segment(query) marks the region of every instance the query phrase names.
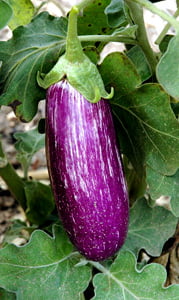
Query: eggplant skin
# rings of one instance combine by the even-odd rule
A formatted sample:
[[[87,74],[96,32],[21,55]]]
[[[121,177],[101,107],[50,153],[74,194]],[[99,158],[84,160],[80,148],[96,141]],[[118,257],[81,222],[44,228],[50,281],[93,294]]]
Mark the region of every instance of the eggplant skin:
[[[46,112],[46,143],[47,161],[50,177],[51,184],[59,214],[64,227],[68,234],[70,239],[79,252],[88,259],[98,261],[106,259],[114,254],[123,244],[127,233],[129,208],[128,199],[128,195],[116,138],[110,106],[107,100],[102,99],[97,103],[90,103],[76,90],[65,80],[52,85],[47,91]]]

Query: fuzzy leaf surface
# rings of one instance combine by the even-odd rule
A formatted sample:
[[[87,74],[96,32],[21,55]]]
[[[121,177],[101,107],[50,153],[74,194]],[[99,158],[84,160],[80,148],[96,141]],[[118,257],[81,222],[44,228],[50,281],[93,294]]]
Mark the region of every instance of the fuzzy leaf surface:
[[[152,208],[148,205],[146,200],[143,198],[135,202],[133,206],[130,211],[130,220],[128,234],[126,241],[124,245],[124,249],[130,250],[137,255],[140,249],[145,249],[150,255],[154,256],[158,256],[161,254],[162,248],[166,240],[167,240],[174,234],[178,220],[171,212],[162,207],[156,207]]]
[[[53,195],[50,186],[48,186],[40,182],[36,181],[27,181],[24,188],[27,201],[27,207],[26,214],[29,221],[34,224],[43,224],[47,219],[50,214],[53,210],[55,205]]]
[[[127,21],[125,13],[125,7],[124,0],[111,0],[111,3],[106,7],[105,12],[108,18],[108,22],[111,28],[112,27],[117,27],[122,25],[126,23],[127,25]]]
[[[122,35],[127,37],[131,37],[131,38],[135,39],[136,35],[136,33],[138,26],[136,25],[132,25],[128,27],[123,27],[117,28],[117,29],[113,31],[112,36],[118,36]]]
[[[0,61],[2,61],[2,66],[0,70],[0,105],[11,105],[19,118],[26,121],[30,121],[36,113],[37,109],[38,101],[45,98],[45,90],[44,90],[38,86],[36,79],[37,72],[47,73],[53,66],[56,62],[58,58],[64,51],[66,31],[67,29],[67,20],[64,18],[56,18],[51,16],[47,13],[43,12],[33,19],[31,23],[26,26],[21,26],[15,29],[13,33],[13,38],[6,42],[0,42]]]
[[[144,53],[140,47],[138,46],[134,46],[127,52],[127,56],[131,59],[135,66],[138,72],[141,77],[142,82],[150,78],[152,74],[151,73],[147,60]]]
[[[169,97],[158,84],[148,84],[140,85],[140,79],[135,67],[125,55],[121,53],[113,53],[107,56],[100,67],[101,73],[106,85],[110,87],[113,86],[115,90],[115,94],[111,102],[114,115],[117,122],[118,134],[120,141],[122,150],[127,156],[138,173],[142,173],[146,164],[155,170],[160,170],[160,174],[173,175],[178,168],[179,160],[179,125],[173,112],[170,105]]]
[[[9,27],[13,30],[17,27],[21,25],[25,25],[25,24],[29,23],[34,15],[35,10],[33,5],[31,1],[29,0],[17,0],[19,1],[13,0],[8,0],[8,2],[12,8],[13,10],[13,16],[9,23]],[[23,14],[22,12],[23,10]]]
[[[0,1],[0,29],[1,29],[7,25],[11,18],[13,14],[13,13],[12,9],[10,5],[4,1]]]
[[[79,260],[80,255],[77,253],[71,252],[73,248],[66,235],[60,228],[59,226],[55,226],[53,238],[41,230],[34,231],[28,244],[22,247],[18,247],[12,244],[7,246],[0,251],[0,286],[12,292],[16,293],[17,300],[22,300],[26,299],[31,300],[47,299],[54,300],[79,300],[82,293],[86,288],[88,286],[91,275],[90,267],[86,266],[78,267],[74,267]]]
[[[105,1],[97,0],[93,0],[83,11],[83,15],[78,17],[78,34],[81,35],[92,35],[92,34],[96,35],[101,34],[109,34],[111,30],[108,24],[107,16],[103,13],[107,5],[109,5],[110,1],[111,0],[103,0]]]
[[[45,147],[45,135],[39,133],[37,128],[24,132],[18,132],[14,134],[14,136],[17,141],[15,144],[15,147],[18,152],[23,153],[27,153],[30,155],[32,155],[42,148]]]
[[[157,264],[150,264],[146,266],[139,272],[136,268],[136,260],[133,254],[129,252],[121,251],[118,256],[109,269],[104,268],[102,273],[97,274],[94,278],[93,283],[95,287],[95,295],[91,300],[109,300],[107,299],[114,300],[118,299],[123,300],[170,300],[177,300],[179,292],[179,285],[173,285],[168,288],[164,288],[163,286],[166,279],[166,271],[161,265]]]
[[[13,241],[17,238],[22,238],[28,240],[29,240],[31,232],[32,233],[36,228],[37,230],[37,226],[33,225],[34,226],[26,226],[28,225],[24,222],[20,220],[13,220],[11,225],[6,232],[6,233],[4,236],[2,245],[3,247],[8,244],[13,243]]]
[[[30,165],[33,155],[39,150],[45,147],[45,134],[41,134],[39,133],[37,128],[24,132],[18,132],[14,134],[14,138],[17,140],[15,144],[15,147],[17,151],[17,158],[18,160],[21,164],[24,170],[26,176],[27,175],[26,172],[28,172],[28,169]]]
[[[174,98],[178,100],[179,100],[179,53],[178,49],[179,39],[179,34],[178,34],[171,39],[168,46],[167,50],[164,54],[159,62],[159,63],[156,70],[157,77],[159,82],[167,92],[168,93]]]
[[[155,171],[150,168],[147,168],[147,179],[149,187],[149,193],[153,200],[155,200],[161,197],[161,196],[165,196],[170,197],[170,204],[172,212],[176,217],[179,217],[179,201],[178,203],[179,195],[179,170],[172,176],[166,176],[159,173]]]
[[[130,93],[140,86],[142,82],[141,83],[141,78],[136,69],[134,65],[128,57],[122,53],[117,52],[113,52],[115,53],[112,53],[107,56],[99,67],[99,70],[102,76],[105,83],[105,85],[110,87],[113,86],[114,88],[114,93],[115,91],[114,97],[112,101],[119,97],[121,97]]]

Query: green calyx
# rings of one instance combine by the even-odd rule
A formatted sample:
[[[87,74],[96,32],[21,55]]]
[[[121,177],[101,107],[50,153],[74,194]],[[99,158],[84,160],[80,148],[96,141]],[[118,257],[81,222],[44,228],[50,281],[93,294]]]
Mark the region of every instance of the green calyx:
[[[49,73],[45,75],[38,73],[37,78],[38,84],[45,89],[59,81],[67,77],[68,82],[78,91],[89,101],[93,103],[97,102],[102,98],[108,99],[113,97],[114,92],[112,87],[110,94],[106,92],[101,76],[97,68],[84,53],[80,42],[78,38],[77,31],[77,15],[79,11],[76,6],[71,9],[69,16],[68,30],[67,34],[66,49],[66,53],[62,56],[61,56],[56,64]]]
[[[67,78],[68,82],[77,90],[89,101],[94,103],[98,102],[101,98],[110,99],[113,95],[113,87],[109,95],[105,90],[104,85],[101,77],[95,65],[94,65],[87,56],[82,62],[78,62],[74,63],[67,60],[66,55],[62,55],[59,60],[52,70],[43,78],[38,73],[38,84],[42,87],[46,89],[53,84],[63,79],[63,78]]]

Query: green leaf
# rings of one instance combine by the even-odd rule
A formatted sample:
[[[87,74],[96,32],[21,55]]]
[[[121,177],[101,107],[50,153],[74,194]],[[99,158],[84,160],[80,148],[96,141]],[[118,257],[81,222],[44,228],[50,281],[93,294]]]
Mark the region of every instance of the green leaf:
[[[97,50],[95,46],[87,46],[83,48],[83,51],[95,65],[97,64],[100,58],[100,55]]]
[[[115,90],[114,96],[111,102],[113,111],[117,124],[116,128],[120,141],[122,151],[128,157],[138,174],[143,174],[146,164],[155,170],[160,170],[160,174],[173,175],[178,168],[179,160],[179,128],[178,123],[172,110],[170,104],[169,97],[158,84],[146,84],[139,87],[140,81],[139,75],[131,61],[122,53],[112,53],[106,57],[99,69],[102,75],[104,81],[108,88],[109,87],[113,86]]]
[[[1,288],[0,289],[0,299],[3,300],[16,300],[16,295],[13,293],[11,293]]]
[[[163,175],[158,172],[155,171],[150,168],[147,168],[147,180],[149,187],[149,193],[153,200],[155,200],[161,197],[162,196],[166,196],[170,197],[170,204],[172,212],[175,216],[179,217],[179,205],[178,201],[179,197],[179,170],[172,176],[167,176]]]
[[[0,29],[1,29],[6,26],[12,17],[13,13],[11,6],[7,3],[5,1],[1,0],[0,3]]]
[[[45,146],[45,135],[39,133],[37,128],[24,132],[18,132],[14,134],[14,138],[18,141],[15,144],[15,146],[16,150],[22,153],[29,153],[27,154],[32,155],[34,154],[39,150]]]
[[[115,93],[114,100],[118,97],[122,97],[122,96],[130,93],[136,89],[141,83],[141,79],[134,65],[128,57],[122,53],[116,52],[111,54],[110,54],[104,59],[103,63],[99,66],[99,70],[107,87],[109,87],[113,86],[115,90]],[[112,98],[112,102],[113,104],[113,100]]]
[[[11,244],[1,250],[0,251],[0,286],[16,293],[17,300],[33,299],[34,300],[46,299],[55,300],[79,300],[81,295],[88,285],[91,277],[91,269],[87,266],[75,267],[81,256],[76,252],[71,252],[73,248],[62,228],[55,226],[53,237],[51,237],[41,230],[37,230],[33,232],[29,243],[24,246],[20,247]]]
[[[21,25],[25,25],[25,24],[29,23],[34,15],[35,9],[31,1],[29,0],[17,0],[19,1],[13,0],[8,0],[8,1],[11,6],[13,10],[13,16],[10,21],[9,24],[9,26],[12,30]],[[22,12],[23,10],[23,14]]]
[[[167,51],[164,54],[160,60],[157,67],[156,72],[157,77],[159,82],[169,95],[178,100],[179,100],[179,53],[178,49],[179,41],[179,34],[178,34],[170,40]]]
[[[29,221],[34,224],[43,224],[47,219],[50,214],[53,210],[55,205],[53,195],[50,187],[46,185],[36,181],[30,181],[25,183],[25,188],[24,186],[27,203],[27,207],[26,214]]]
[[[41,134],[38,132],[38,128],[34,128],[36,129],[29,130],[28,132],[18,132],[14,134],[14,138],[18,141],[15,143],[15,147],[17,151],[18,151],[17,156],[18,161],[22,164],[24,170],[25,178],[27,175],[28,169],[30,165],[33,155],[39,150],[45,147],[45,134]]]
[[[6,232],[3,241],[3,247],[7,244],[11,243],[17,238],[22,238],[28,240],[30,236],[30,235],[36,228],[36,226],[26,226],[28,225],[20,220],[14,220],[13,219],[12,224],[8,230]]]
[[[33,118],[37,111],[38,101],[45,98],[45,91],[38,86],[36,79],[37,72],[47,73],[54,65],[60,55],[64,52],[65,40],[67,25],[67,20],[64,18],[56,18],[49,15],[49,14],[45,12],[40,14],[32,20],[32,22],[26,26],[15,29],[13,33],[13,38],[6,42],[0,42],[0,59],[3,63],[0,72],[0,84],[1,88],[0,105],[11,105],[14,109],[18,117],[25,121],[29,121]]]
[[[173,216],[171,212],[162,207],[156,207],[152,208],[148,206],[147,202],[144,198],[137,201],[133,206],[130,211],[130,220],[127,239],[123,247],[128,250],[133,251],[137,256],[140,250],[141,249],[145,249],[150,255],[155,256],[160,256],[164,243],[174,234],[178,220],[177,218]]]
[[[103,268],[105,267],[100,268],[100,264],[98,269],[102,269],[103,274],[99,273],[100,274],[95,275],[93,282],[95,287],[95,295],[91,300],[118,300],[116,299],[125,300],[163,300],[167,300],[178,299],[179,289],[179,285],[175,285],[165,288],[163,286],[166,279],[166,272],[163,266],[156,264],[152,264],[145,266],[142,270],[138,271],[136,268],[136,260],[133,254],[129,252],[121,251],[116,259],[109,269]]]
[[[68,59],[66,54],[60,57],[57,63],[47,75],[42,74],[42,75],[38,74],[37,80],[39,85],[45,89],[58,82],[65,77],[72,86],[90,102],[97,103],[101,98],[108,99],[112,98],[113,94],[113,90],[111,87],[111,91],[109,95],[105,89],[103,81],[97,68],[83,52],[81,49],[81,60],[79,60],[77,64],[75,59],[73,62],[72,59]]]
[[[145,175],[140,177],[131,165],[131,164],[125,156],[123,154],[123,160],[124,172],[127,183],[129,199],[130,201],[130,207],[137,199],[142,198],[146,191],[146,177]]]
[[[143,51],[142,50],[139,46],[134,46],[126,53],[129,58],[131,59],[135,66],[141,78],[142,82],[150,78],[152,74],[151,73],[150,66],[149,68],[148,62],[145,56]]]
[[[125,7],[124,0],[111,0],[110,4],[106,7],[105,12],[108,18],[108,23],[110,27],[116,27],[124,25],[127,25],[127,19],[125,13]]]
[[[102,0],[104,1],[98,0],[93,0],[83,11],[83,15],[78,17],[78,34],[81,35],[93,35],[104,34],[108,34],[112,31],[111,27],[110,29],[107,21],[107,17],[104,13],[104,10],[106,7],[110,2],[110,0]]]
[[[174,36],[175,35],[171,35],[167,34],[167,36],[166,34],[159,45],[159,48],[162,53],[163,53],[167,50],[168,46],[168,45],[170,41]]]
[[[136,38],[136,32],[138,27],[137,25],[133,25],[128,27],[123,27],[117,28],[117,29],[113,31],[112,36],[123,36],[130,37],[134,39]]]

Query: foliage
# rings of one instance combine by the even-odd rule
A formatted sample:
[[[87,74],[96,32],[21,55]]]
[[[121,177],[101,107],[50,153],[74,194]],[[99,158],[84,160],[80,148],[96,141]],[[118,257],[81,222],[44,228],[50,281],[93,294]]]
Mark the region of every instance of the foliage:
[[[45,12],[38,15],[27,26],[21,27],[22,26],[16,28],[13,33],[13,38],[6,42],[0,42],[0,58],[3,63],[0,72],[0,80],[1,88],[0,105],[9,105],[13,106],[18,117],[25,121],[29,121],[33,118],[37,111],[38,101],[44,98],[45,94],[43,90],[38,86],[36,79],[37,71],[48,72],[56,61],[59,55],[60,55],[64,52],[64,48],[67,23],[65,18],[54,18]]]
[[[39,150],[45,146],[44,134],[39,134],[37,128],[36,128],[26,132],[18,132],[14,134],[14,138],[17,140],[15,144],[15,147],[17,151],[17,158],[18,160],[21,164],[24,170],[24,177],[28,176],[27,175],[28,169],[31,163],[32,158],[35,153]]]
[[[151,3],[157,1],[133,0],[93,0],[84,0],[88,4],[78,16],[78,35],[86,54],[96,64],[107,42],[122,42],[126,51],[109,53],[97,67],[107,91],[114,87],[114,96],[110,100],[117,136],[119,140],[130,198],[130,219],[127,239],[123,247],[117,254],[105,261],[99,262],[88,261],[74,249],[62,227],[54,206],[54,200],[50,186],[29,178],[28,171],[33,155],[45,146],[45,134],[39,133],[37,128],[24,132],[14,134],[17,157],[24,171],[24,178],[20,177],[9,163],[0,143],[0,175],[8,186],[12,194],[21,205],[26,215],[27,222],[16,221],[7,232],[0,251],[0,299],[32,299],[36,300],[47,299],[83,300],[94,299],[142,299],[161,300],[178,299],[179,285],[164,287],[167,274],[163,266],[140,260],[140,254],[145,252],[149,258],[161,256],[170,238],[174,239],[179,215],[179,128],[178,124],[179,76],[179,54],[178,50],[179,32],[179,24],[174,17],[169,16]],[[36,116],[39,101],[45,99],[45,91],[37,84],[37,73],[48,73],[65,51],[68,17],[55,17],[34,7],[31,1],[27,0],[16,1],[12,0],[1,0],[0,5],[0,29],[8,24],[12,30],[12,38],[7,41],[0,42],[0,106],[7,105],[12,107],[16,115],[21,121],[30,122]],[[165,28],[157,40],[160,42],[158,53],[154,52],[147,37],[143,20],[143,5],[169,22],[166,26],[173,26],[176,34],[167,36]],[[22,246],[15,246],[12,242],[15,237],[24,237],[28,242]],[[169,199],[168,207],[159,207],[157,200],[163,197]]]
[[[96,289],[96,294],[93,300],[102,299],[118,299],[157,299],[176,299],[176,296],[179,290],[179,286],[172,286],[167,289],[163,288],[163,284],[165,280],[165,273],[163,269],[160,265],[154,264],[149,265],[144,267],[143,269],[139,271],[135,268],[136,262],[135,257],[129,252],[125,252],[121,251],[114,263],[111,264],[110,268],[106,270],[99,267],[103,273],[97,274],[94,278],[94,285]],[[108,292],[106,292],[107,286],[108,288]]]
[[[4,1],[1,1],[0,4],[0,29],[1,29],[5,26],[7,25],[10,20],[12,16],[13,11],[12,10],[11,6],[7,5],[9,4]]]
[[[91,277],[91,269],[87,266],[75,267],[75,265],[79,260],[79,254],[75,252],[72,252],[73,247],[69,242],[64,232],[57,227],[55,227],[53,237],[51,237],[44,232],[39,230],[34,231],[28,244],[24,247],[17,247],[11,244],[1,250],[1,264],[0,279],[2,287],[11,290],[16,293],[17,299],[41,299],[45,298],[50,299],[79,299],[79,295],[85,290]],[[70,285],[73,281],[73,287]],[[6,276],[8,276],[8,280],[6,280]]]

